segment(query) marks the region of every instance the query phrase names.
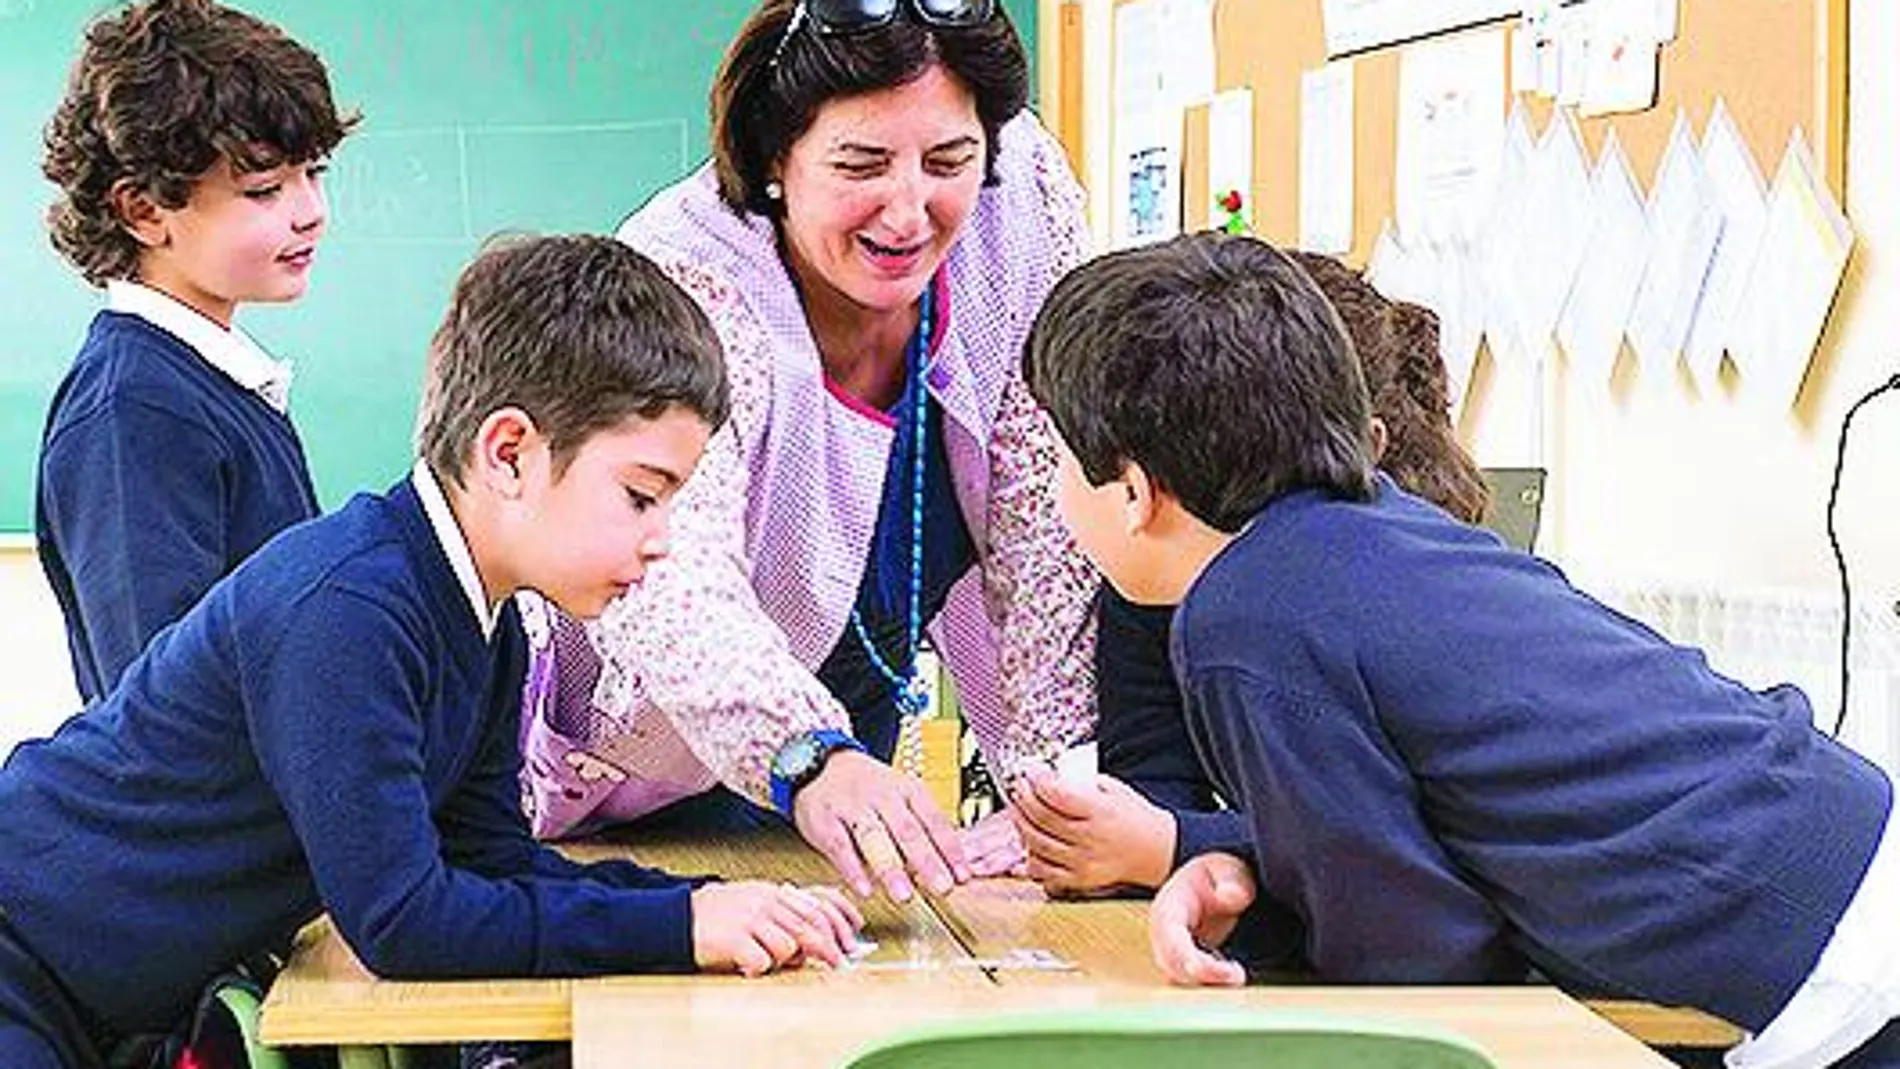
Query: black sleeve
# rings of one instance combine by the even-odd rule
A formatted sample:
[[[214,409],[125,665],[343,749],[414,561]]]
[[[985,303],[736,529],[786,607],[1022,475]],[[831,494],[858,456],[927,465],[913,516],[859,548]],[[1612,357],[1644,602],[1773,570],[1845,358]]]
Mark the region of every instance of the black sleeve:
[[[1181,696],[1169,658],[1169,636],[1173,607],[1134,605],[1105,583],[1099,597],[1096,665],[1100,719],[1098,735],[1101,770],[1129,784],[1152,803],[1172,813],[1176,821],[1175,867],[1197,854],[1217,850],[1250,857],[1251,847],[1244,820],[1237,814],[1221,808],[1187,733]]]

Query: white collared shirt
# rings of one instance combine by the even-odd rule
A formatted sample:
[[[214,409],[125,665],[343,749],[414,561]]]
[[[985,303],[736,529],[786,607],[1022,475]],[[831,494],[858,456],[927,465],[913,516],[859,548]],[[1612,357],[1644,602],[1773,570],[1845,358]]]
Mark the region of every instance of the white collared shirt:
[[[1785,1006],[1761,1032],[1728,1051],[1724,1060],[1729,1069],[1806,1069],[1833,1064],[1866,1042],[1900,1013],[1900,931],[1893,919],[1900,910],[1900,818],[1900,808],[1891,808],[1880,840],[1861,882],[1812,971]]]
[[[290,363],[274,358],[236,326],[226,329],[166,293],[130,280],[109,280],[106,285],[107,307],[114,312],[133,315],[175,337],[198,353],[209,365],[244,388],[257,394],[281,414],[287,412],[288,392],[292,376]]]
[[[499,611],[489,604],[470,549],[438,481],[425,462],[417,461],[412,473],[412,479],[425,514],[438,541],[444,550],[485,638],[491,640],[498,624]]]

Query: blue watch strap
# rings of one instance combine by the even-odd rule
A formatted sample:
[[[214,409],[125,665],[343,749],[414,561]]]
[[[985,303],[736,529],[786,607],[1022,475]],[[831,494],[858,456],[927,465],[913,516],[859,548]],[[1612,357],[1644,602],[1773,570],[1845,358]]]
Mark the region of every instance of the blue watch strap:
[[[808,765],[793,776],[781,774],[776,759],[769,773],[772,807],[788,820],[792,819],[795,792],[820,774],[827,758],[837,751],[847,749],[862,753],[869,753],[865,746],[846,732],[837,729],[825,728],[806,732],[794,737],[781,748],[780,753],[802,743],[810,745],[815,752]]]

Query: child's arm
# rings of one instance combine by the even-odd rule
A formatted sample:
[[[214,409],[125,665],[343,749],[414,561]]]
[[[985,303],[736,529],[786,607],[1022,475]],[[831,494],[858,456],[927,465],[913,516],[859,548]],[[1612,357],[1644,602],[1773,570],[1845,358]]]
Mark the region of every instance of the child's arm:
[[[554,880],[592,880],[614,888],[641,889],[693,886],[691,903],[693,960],[697,968],[755,976],[806,958],[835,967],[841,964],[864,921],[858,909],[831,888],[802,888],[758,882],[716,883],[709,877],[681,877],[619,859],[580,865],[532,839],[519,800],[519,719],[510,716],[491,718],[479,753],[454,795],[436,814],[447,864],[496,879],[525,875]]]
[[[101,693],[109,691],[155,633],[182,616],[223,573],[227,556],[220,443],[206,428],[169,410],[120,396],[95,413],[65,428],[48,442],[42,462],[40,491],[46,518],[72,584]],[[165,442],[161,463],[151,444]]]
[[[1118,883],[1154,889],[1169,872],[1196,855],[1216,850],[1248,857],[1252,851],[1243,817],[1220,808],[1206,771],[1201,766],[1186,728],[1183,705],[1168,653],[1172,607],[1134,605],[1104,583],[1099,602],[1096,671],[1100,715],[1097,736],[1104,780],[1100,790],[1085,793],[1063,784],[1049,784],[1029,818],[1047,834],[1036,841],[1047,844],[1050,837],[1068,846],[1061,859],[1054,850],[1041,850],[1042,873],[1055,889],[1087,892]],[[1143,826],[1152,830],[1132,839]]]
[[[1369,711],[1318,696],[1289,693],[1236,668],[1200,670],[1190,684],[1198,746],[1240,796],[1232,800],[1249,821],[1262,885],[1305,923],[1307,958],[1323,979],[1341,982],[1490,982],[1522,980],[1525,965],[1509,944],[1509,926],[1493,903],[1467,878],[1433,833],[1421,808],[1418,784]]]
[[[404,619],[376,593],[325,587],[288,612],[275,646],[260,650],[245,672],[251,741],[263,774],[274,788],[312,875],[316,893],[354,952],[377,975],[404,977],[580,976],[605,973],[691,970],[695,964],[693,890],[686,885],[625,889],[595,880],[528,874],[492,878],[449,863],[434,820],[424,730],[442,732],[438,695],[452,669],[444,650],[420,647],[417,636],[428,630]]]

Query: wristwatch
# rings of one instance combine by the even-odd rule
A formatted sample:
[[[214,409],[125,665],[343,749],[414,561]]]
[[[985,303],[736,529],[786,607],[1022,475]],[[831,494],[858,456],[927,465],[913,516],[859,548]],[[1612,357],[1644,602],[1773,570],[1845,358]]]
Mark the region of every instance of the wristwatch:
[[[789,820],[792,816],[793,799],[797,791],[811,782],[821,773],[830,755],[844,749],[867,752],[864,746],[845,732],[834,729],[818,729],[799,733],[786,742],[775,754],[770,764],[770,788],[773,807]]]

